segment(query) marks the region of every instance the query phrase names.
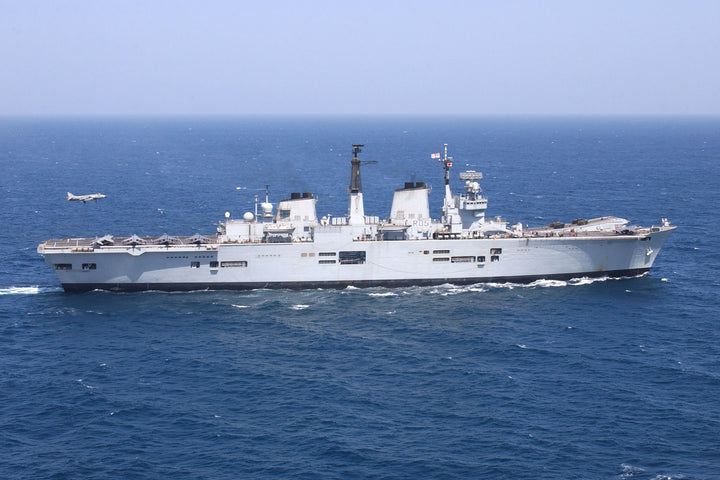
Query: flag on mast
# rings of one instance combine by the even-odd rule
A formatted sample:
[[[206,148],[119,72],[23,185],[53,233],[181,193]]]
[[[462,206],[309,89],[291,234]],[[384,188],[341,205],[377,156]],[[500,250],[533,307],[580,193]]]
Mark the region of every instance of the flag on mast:
[[[440,153],[434,153],[432,154],[431,155],[431,159],[440,159]]]

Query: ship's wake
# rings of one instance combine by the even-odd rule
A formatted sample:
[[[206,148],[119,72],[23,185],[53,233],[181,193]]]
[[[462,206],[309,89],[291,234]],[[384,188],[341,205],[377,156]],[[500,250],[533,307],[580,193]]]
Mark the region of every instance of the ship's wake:
[[[426,293],[447,296],[473,292],[486,292],[496,290],[503,290],[549,288],[558,288],[584,286],[609,281],[617,281],[643,277],[648,273],[644,273],[636,276],[622,277],[613,277],[609,276],[597,277],[580,277],[567,280],[559,280],[541,279],[528,283],[503,282],[505,283],[489,282],[466,285],[445,284],[431,287],[415,287],[421,289]],[[403,294],[410,294],[411,290],[404,290]]]
[[[29,286],[10,286],[6,287],[0,288],[0,296],[5,295],[34,295],[48,293],[57,293],[63,291],[62,287],[51,287]]]

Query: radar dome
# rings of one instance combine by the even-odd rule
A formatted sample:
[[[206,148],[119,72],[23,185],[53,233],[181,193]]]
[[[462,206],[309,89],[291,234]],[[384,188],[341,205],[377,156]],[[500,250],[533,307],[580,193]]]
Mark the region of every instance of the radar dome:
[[[245,212],[243,216],[243,219],[246,221],[251,221],[255,218],[254,217],[253,213],[249,212]]]

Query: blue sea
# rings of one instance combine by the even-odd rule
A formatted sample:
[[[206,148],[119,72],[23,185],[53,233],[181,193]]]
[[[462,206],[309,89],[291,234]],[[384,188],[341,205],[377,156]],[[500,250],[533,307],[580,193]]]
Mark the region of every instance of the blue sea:
[[[383,478],[388,479],[719,479],[720,467],[720,118],[464,117],[245,117],[241,118],[4,118],[0,127],[0,478],[99,479]],[[530,225],[617,214],[639,225],[659,224],[663,216],[677,226],[648,275],[637,278],[456,286],[295,291],[65,294],[35,248],[47,238],[213,233],[226,212],[239,219],[269,187],[271,203],[297,192],[313,192],[318,199],[318,214],[346,214],[352,143],[364,143],[362,176],[366,214],[388,217],[393,190],[412,180],[431,184],[431,210],[439,218],[443,187],[443,167],[429,156],[447,144],[454,161],[452,178],[465,169],[481,170],[489,214]],[[65,201],[66,193],[105,193],[108,198],[85,204]]]

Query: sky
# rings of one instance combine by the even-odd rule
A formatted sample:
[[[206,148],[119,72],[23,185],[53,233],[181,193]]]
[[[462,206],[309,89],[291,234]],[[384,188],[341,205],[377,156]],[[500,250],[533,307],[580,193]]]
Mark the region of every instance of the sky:
[[[720,0],[649,1],[617,0],[378,1],[180,0],[0,0],[0,115],[60,116],[69,115],[500,115],[720,115]]]

